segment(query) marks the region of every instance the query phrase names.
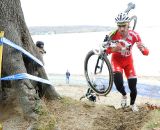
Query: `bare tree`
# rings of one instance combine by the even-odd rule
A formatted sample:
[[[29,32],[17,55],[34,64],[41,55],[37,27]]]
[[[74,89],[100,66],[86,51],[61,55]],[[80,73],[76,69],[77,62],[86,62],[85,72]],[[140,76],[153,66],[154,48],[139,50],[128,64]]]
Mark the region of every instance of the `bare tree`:
[[[42,61],[42,58],[37,49],[32,39],[28,29],[26,25],[23,13],[21,6],[20,0],[0,0],[0,24],[1,30],[4,30],[5,34],[4,36],[8,39],[20,46],[36,57]],[[34,81],[26,79],[22,80],[8,81],[1,81],[1,87],[3,88],[7,86],[14,87],[16,91],[25,116],[29,119],[31,119],[38,115],[37,114],[35,110],[36,102],[37,98],[44,96],[48,99],[54,99],[59,98],[59,95],[55,90],[53,86],[41,83],[38,83]],[[2,73],[2,77],[15,74],[22,73],[27,73],[46,79],[48,79],[45,71],[44,68],[39,65],[34,61],[29,58],[22,53],[13,48],[9,46],[4,44],[3,51]],[[40,88],[38,96],[36,93],[36,88]]]

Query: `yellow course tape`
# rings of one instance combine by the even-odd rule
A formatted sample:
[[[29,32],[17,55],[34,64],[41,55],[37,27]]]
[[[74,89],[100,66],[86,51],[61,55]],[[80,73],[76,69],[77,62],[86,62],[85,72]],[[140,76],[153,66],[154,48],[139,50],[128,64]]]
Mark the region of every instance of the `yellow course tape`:
[[[3,49],[3,44],[1,44],[0,47],[0,76],[1,78],[1,73],[2,65],[2,61]],[[0,31],[0,38],[4,37],[4,31]]]

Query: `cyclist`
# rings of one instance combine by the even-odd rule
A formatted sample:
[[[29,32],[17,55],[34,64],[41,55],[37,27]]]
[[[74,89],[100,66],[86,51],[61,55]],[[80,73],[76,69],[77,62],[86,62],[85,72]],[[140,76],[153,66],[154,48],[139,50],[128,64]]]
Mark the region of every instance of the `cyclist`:
[[[116,87],[116,88],[122,95],[121,105],[122,107],[126,107],[127,105],[127,93],[126,93],[123,81],[123,70],[128,81],[128,85],[130,90],[130,106],[133,112],[134,111],[138,111],[138,107],[135,104],[135,102],[137,94],[137,87],[136,89],[137,79],[136,74],[133,63],[132,52],[132,47],[136,42],[136,44],[138,48],[142,53],[143,55],[147,55],[149,54],[149,50],[144,46],[138,33],[132,30],[129,30],[130,18],[127,13],[120,13],[115,19],[115,21],[117,24],[118,29],[110,34],[109,37],[107,34],[106,37],[104,40],[105,42],[110,36],[111,40],[118,40],[122,39],[127,41],[127,42],[131,44],[131,47],[126,49],[123,43],[118,43],[116,47],[111,47],[106,50],[106,53],[110,54],[111,53],[112,53],[111,60],[114,76],[114,83]]]

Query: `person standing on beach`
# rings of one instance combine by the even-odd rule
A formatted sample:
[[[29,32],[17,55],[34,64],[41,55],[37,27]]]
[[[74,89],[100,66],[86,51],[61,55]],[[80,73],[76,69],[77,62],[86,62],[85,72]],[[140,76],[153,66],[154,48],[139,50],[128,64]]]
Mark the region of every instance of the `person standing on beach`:
[[[138,111],[138,107],[135,105],[135,101],[137,96],[137,89],[136,87],[137,83],[137,79],[136,74],[133,63],[132,50],[133,45],[136,43],[137,46],[143,55],[147,55],[149,54],[149,50],[144,46],[138,33],[132,30],[129,30],[130,18],[127,13],[120,13],[115,19],[116,24],[117,22],[117,30],[113,32],[109,35],[106,35],[104,42],[108,40],[109,37],[112,40],[124,40],[131,44],[130,50],[129,48],[125,48],[124,44],[120,42],[115,46],[117,47],[109,47],[106,51],[107,55],[108,54],[112,53],[111,62],[113,70],[114,79],[114,83],[116,87],[117,90],[122,94],[121,105],[122,107],[126,107],[127,105],[127,93],[126,93],[123,81],[123,70],[124,72],[128,82],[128,84],[130,91],[130,106],[133,112],[134,111]]]
[[[66,74],[66,83],[69,84],[70,73],[67,69]]]

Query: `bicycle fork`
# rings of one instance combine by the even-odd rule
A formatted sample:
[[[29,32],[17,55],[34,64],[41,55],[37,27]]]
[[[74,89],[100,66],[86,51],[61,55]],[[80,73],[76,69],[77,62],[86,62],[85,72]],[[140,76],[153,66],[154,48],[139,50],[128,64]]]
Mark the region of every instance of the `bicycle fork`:
[[[97,58],[97,62],[95,68],[94,74],[98,74],[102,72],[104,62],[103,57],[103,55],[99,55],[98,60]]]

